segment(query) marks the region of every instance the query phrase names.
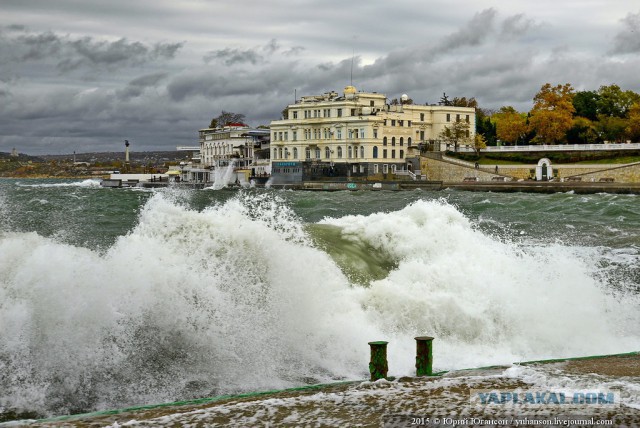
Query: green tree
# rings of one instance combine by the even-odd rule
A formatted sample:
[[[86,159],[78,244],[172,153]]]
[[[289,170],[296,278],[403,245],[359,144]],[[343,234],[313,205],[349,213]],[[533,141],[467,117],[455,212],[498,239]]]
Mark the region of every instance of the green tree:
[[[487,145],[496,145],[497,138],[496,131],[496,125],[492,122],[491,117],[491,111],[479,108],[476,108],[476,134],[481,134],[485,139]]]
[[[603,115],[601,114],[597,123],[596,124],[596,131],[601,139],[610,142],[615,142],[620,143],[625,141],[625,131],[628,125],[628,120],[619,117]]]
[[[570,144],[593,144],[598,142],[598,136],[594,122],[585,117],[578,116],[573,119],[573,126],[567,132],[567,142]]]
[[[237,113],[229,112],[222,110],[221,114],[217,117],[212,119],[210,123],[210,128],[214,128],[227,126],[232,123],[244,123],[245,119],[245,115]]]
[[[470,134],[470,124],[463,120],[453,122],[442,130],[439,135],[439,139],[449,144],[454,146],[454,151],[457,153],[459,145],[464,144],[471,144],[472,140]]]
[[[534,98],[534,106],[530,113],[529,123],[531,129],[536,132],[535,141],[541,143],[560,143],[566,141],[566,133],[573,125],[573,116],[575,109],[572,102],[574,93],[572,86],[568,83],[564,85],[559,84],[553,87],[547,82],[536,95]]]
[[[597,120],[598,108],[598,104],[600,100],[600,95],[594,91],[578,91],[573,98],[573,105],[575,109],[575,115],[586,118],[592,121]]]
[[[640,101],[640,96],[632,91],[624,91],[617,85],[613,84],[608,86],[601,86],[598,92],[599,97],[598,104],[598,113],[605,116],[622,118],[626,118],[630,108],[635,103]]]

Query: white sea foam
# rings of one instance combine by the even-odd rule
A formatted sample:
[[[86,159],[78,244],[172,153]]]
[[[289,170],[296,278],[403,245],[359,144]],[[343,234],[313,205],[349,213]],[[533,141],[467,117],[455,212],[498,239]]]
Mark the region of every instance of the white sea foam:
[[[58,183],[44,183],[30,184],[26,184],[22,182],[16,182],[16,186],[23,187],[43,188],[52,187],[70,187],[93,188],[99,188],[101,180],[95,179],[86,179],[81,181],[66,182]]]
[[[352,284],[328,255],[313,246],[301,222],[285,204],[271,193],[237,197],[199,212],[183,207],[178,193],[154,193],[140,214],[138,225],[104,254],[68,245],[30,233],[7,233],[0,240],[0,407],[32,409],[59,413],[165,401],[230,392],[260,390],[342,378],[360,379],[367,375],[368,340],[389,340],[390,375],[412,374],[415,361],[415,335],[435,335],[434,356],[436,369],[460,368],[530,359],[628,351],[640,348],[638,299],[632,295],[621,301],[607,293],[592,275],[595,268],[577,249],[557,245],[521,247],[481,234],[456,208],[443,202],[419,201],[399,211],[324,220],[341,228],[349,239],[362,240],[392,258],[398,266],[386,277],[365,288]]]

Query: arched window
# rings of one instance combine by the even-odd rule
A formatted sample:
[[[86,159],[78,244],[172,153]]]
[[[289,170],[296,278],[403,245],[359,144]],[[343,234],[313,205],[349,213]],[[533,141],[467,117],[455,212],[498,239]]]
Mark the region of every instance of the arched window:
[[[286,147],[284,153],[284,158],[286,159],[290,158],[289,157],[290,152],[289,151]]]
[[[298,159],[298,151],[297,147],[294,147],[293,150],[293,157],[294,159]]]
[[[407,142],[408,146],[411,146],[412,144],[412,138],[410,137],[408,137],[408,141]]]
[[[400,157],[401,159],[404,158],[404,150],[400,150]]]
[[[373,158],[378,158],[378,148],[379,147],[375,146],[373,148]]]
[[[400,137],[399,141],[399,145],[402,146],[403,146],[404,141],[403,138],[404,137]]]
[[[279,158],[283,158],[283,149],[281,148],[279,148]]]
[[[316,147],[315,152],[315,157],[316,159],[320,159],[321,155],[321,151],[319,147]]]
[[[343,151],[342,147],[338,147],[337,150],[337,158],[342,158],[343,156]]]
[[[352,146],[348,146],[348,158],[352,158],[353,157],[352,150]]]
[[[363,158],[365,157],[365,150],[364,146],[361,146],[360,149],[360,157]]]
[[[326,147],[325,150],[325,158],[329,159],[331,154],[330,151],[329,147]]]
[[[395,137],[392,137],[392,141],[391,145],[394,146],[396,145],[396,141]]]
[[[385,137],[387,136],[383,137],[383,145],[386,146],[387,144],[387,137]]]
[[[305,157],[306,159],[310,159],[311,157],[311,150],[308,146],[305,150]]]
[[[273,158],[276,159],[277,159],[277,148],[274,148],[273,151]]]

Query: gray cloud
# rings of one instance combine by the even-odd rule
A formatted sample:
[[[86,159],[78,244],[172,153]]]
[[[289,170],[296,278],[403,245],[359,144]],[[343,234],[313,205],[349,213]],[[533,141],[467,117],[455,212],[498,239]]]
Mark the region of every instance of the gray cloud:
[[[121,67],[132,67],[159,60],[169,60],[174,58],[178,50],[183,47],[184,43],[156,43],[149,45],[139,42],[130,42],[125,38],[121,38],[115,41],[97,40],[92,37],[73,38],[67,35],[62,36],[50,31],[39,33],[24,31],[14,34],[22,26],[6,27],[12,31],[0,33],[0,61],[7,63],[27,63],[37,61],[44,61],[54,64],[57,69],[62,72],[68,72],[80,69],[98,70],[102,69],[111,70]]]
[[[615,37],[614,42],[614,46],[611,52],[615,54],[629,54],[640,53],[640,12],[635,14],[630,13],[620,21],[623,23],[624,27]]]

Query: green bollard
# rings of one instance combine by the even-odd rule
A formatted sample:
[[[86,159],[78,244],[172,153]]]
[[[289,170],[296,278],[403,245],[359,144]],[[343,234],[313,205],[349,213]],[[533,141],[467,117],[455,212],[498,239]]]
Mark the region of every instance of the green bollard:
[[[432,345],[433,337],[423,336],[421,337],[414,337],[417,343],[416,366],[416,376],[428,376],[432,375],[432,362],[433,364]]]
[[[388,342],[384,341],[377,341],[373,342],[369,342],[371,349],[371,357],[369,365],[369,369],[371,374],[371,381],[375,381],[379,379],[386,378],[388,370],[387,353],[387,346]]]

